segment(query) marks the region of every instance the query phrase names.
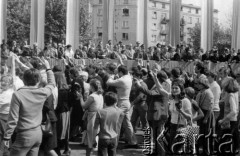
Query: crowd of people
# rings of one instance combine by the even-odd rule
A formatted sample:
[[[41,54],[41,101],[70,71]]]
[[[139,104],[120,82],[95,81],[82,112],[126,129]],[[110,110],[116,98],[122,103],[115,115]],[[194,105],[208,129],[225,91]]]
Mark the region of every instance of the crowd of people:
[[[74,52],[71,45],[58,44],[51,41],[45,44],[45,48],[41,50],[35,42],[32,49],[25,41],[23,45],[19,45],[15,40],[7,44],[3,39],[2,44],[9,47],[9,49],[17,55],[24,56],[44,56],[49,59],[63,59],[67,57],[71,59],[88,59],[86,58],[95,59],[103,59],[107,58],[112,59],[117,59],[116,52],[120,55],[123,60],[134,60],[138,59],[147,60],[153,60],[158,61],[162,60],[183,61],[192,61],[196,60],[205,61],[210,61],[215,63],[220,62],[240,63],[240,49],[237,50],[233,49],[223,48],[225,49],[219,49],[215,46],[213,46],[212,50],[204,52],[202,48],[195,49],[190,45],[177,45],[176,47],[169,45],[162,45],[158,43],[156,46],[151,46],[146,49],[145,45],[138,42],[134,46],[131,44],[127,45],[123,45],[121,41],[114,45],[113,45],[111,40],[104,46],[101,40],[96,46],[91,40],[86,43],[80,43],[78,48]]]
[[[20,48],[15,41],[12,45],[7,45],[4,41],[1,47],[1,79],[0,102],[0,155],[9,156],[25,156],[48,155],[55,156],[60,155],[63,148],[63,155],[71,155],[69,141],[82,136],[81,146],[86,147],[86,155],[90,156],[93,149],[97,148],[99,156],[115,156],[119,140],[127,142],[125,148],[141,148],[135,134],[138,129],[145,131],[150,127],[152,134],[151,138],[152,150],[148,155],[166,155],[166,151],[158,143],[156,138],[167,129],[169,146],[176,142],[175,137],[178,133],[178,129],[191,125],[199,126],[199,134],[210,137],[213,141],[216,133],[218,141],[209,145],[209,140],[204,137],[195,142],[198,150],[202,149],[202,155],[211,155],[215,150],[219,153],[229,152],[229,146],[224,147],[222,151],[218,151],[219,144],[224,141],[221,137],[225,134],[232,134],[232,148],[229,153],[234,155],[239,150],[239,104],[240,74],[232,71],[231,62],[239,63],[240,55],[240,50],[236,55],[234,50],[225,49],[221,54],[215,46],[211,52],[204,52],[200,49],[194,53],[192,47],[179,46],[175,47],[158,45],[145,51],[145,47],[138,42],[134,45],[125,46],[120,43],[113,46],[110,40],[104,49],[101,41],[96,47],[91,42],[86,45],[80,44],[79,49],[73,52],[70,45],[47,44],[43,50],[39,49],[35,43],[32,50],[26,45]],[[188,73],[179,67],[171,69],[161,67],[157,63],[150,69],[149,60],[166,60],[187,61],[192,60],[196,61],[194,73]],[[85,58],[105,58],[116,59],[116,63],[107,63],[103,68],[96,64],[77,66],[69,62],[73,59]],[[228,66],[223,67],[216,73],[209,71],[203,62],[207,60],[214,62],[228,62]],[[147,60],[147,67],[139,63],[129,71],[122,61],[126,59]],[[58,66],[50,67],[48,58],[66,59],[68,62],[64,71]],[[182,145],[170,152],[174,153],[182,150]],[[196,145],[189,145],[191,149]]]

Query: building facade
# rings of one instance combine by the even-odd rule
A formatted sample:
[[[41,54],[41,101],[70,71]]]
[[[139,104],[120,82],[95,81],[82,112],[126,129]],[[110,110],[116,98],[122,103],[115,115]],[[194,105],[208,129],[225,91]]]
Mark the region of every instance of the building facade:
[[[144,0],[115,0],[114,11],[114,27],[113,42],[114,44],[120,41],[124,44],[128,44],[130,43],[135,44],[136,41],[143,43],[144,34],[144,30],[148,30],[148,46],[153,46],[158,43],[165,44],[169,44],[169,19],[170,4],[170,0],[148,0],[148,3],[143,3],[140,2]],[[192,31],[196,24],[200,24],[201,20],[201,7],[188,4],[182,4],[181,9],[180,35],[181,44],[188,44],[192,42],[190,35]],[[103,0],[91,0],[92,8],[92,32],[95,40],[99,41],[102,40],[102,36],[103,28],[102,30],[103,22]],[[218,22],[218,11],[214,9],[214,18],[215,22]],[[147,4],[147,21],[143,13],[146,4]],[[147,25],[147,29],[143,29],[144,25]]]

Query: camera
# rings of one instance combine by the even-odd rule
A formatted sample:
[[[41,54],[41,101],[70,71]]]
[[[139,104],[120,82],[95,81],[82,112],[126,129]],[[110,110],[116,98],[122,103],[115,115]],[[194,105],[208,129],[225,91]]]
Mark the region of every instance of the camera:
[[[177,109],[181,109],[182,107],[182,101],[178,101],[180,102],[175,103],[175,105]]]

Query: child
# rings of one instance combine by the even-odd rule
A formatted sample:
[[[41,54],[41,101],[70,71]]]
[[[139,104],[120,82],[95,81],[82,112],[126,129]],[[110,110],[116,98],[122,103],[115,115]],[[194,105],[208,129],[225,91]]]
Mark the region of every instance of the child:
[[[116,154],[117,143],[118,141],[121,126],[124,116],[124,114],[122,110],[116,106],[117,102],[117,96],[116,94],[112,92],[108,92],[104,97],[104,99],[106,106],[105,108],[98,111],[96,117],[95,125],[94,128],[97,128],[99,124],[100,126],[98,152],[98,156],[104,156],[106,155],[111,156],[115,156]]]

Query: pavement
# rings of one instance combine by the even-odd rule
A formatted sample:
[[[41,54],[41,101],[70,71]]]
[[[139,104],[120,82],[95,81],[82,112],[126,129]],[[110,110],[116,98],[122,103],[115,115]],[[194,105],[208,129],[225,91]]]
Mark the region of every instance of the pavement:
[[[119,141],[119,144],[117,150],[117,156],[144,156],[143,151],[142,153],[142,149],[123,149],[124,144],[125,145],[123,141]],[[71,154],[71,156],[85,156],[86,154],[85,147],[81,147],[80,144],[80,140],[82,139],[77,140],[79,141],[74,142],[70,142]],[[139,130],[138,130],[136,134],[136,135],[138,142],[143,142],[143,132]],[[91,156],[97,156],[97,149],[94,149]],[[62,150],[61,152],[63,152]],[[62,156],[64,156],[63,154]]]
[[[123,148],[125,144],[123,141],[119,141],[119,144],[117,150],[117,156],[146,156],[143,153],[143,149],[139,148],[140,149],[123,149]],[[79,140],[75,142],[70,142],[71,154],[71,156],[85,156],[86,154],[85,147],[81,147],[80,144],[81,138],[79,138]],[[139,129],[138,128],[136,135],[138,142],[141,148],[143,145],[144,140],[146,137],[144,138],[144,132]],[[97,149],[94,149],[91,156],[97,156]],[[239,154],[235,155],[236,156],[240,156],[240,152]],[[64,156],[63,154],[62,156]],[[196,156],[195,154],[194,156]]]

